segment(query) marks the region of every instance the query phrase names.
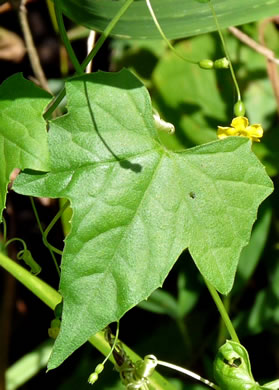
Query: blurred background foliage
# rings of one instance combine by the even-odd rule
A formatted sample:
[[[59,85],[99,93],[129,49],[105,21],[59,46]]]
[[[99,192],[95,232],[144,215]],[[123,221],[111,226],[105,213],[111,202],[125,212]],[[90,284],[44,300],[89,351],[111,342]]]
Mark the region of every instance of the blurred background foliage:
[[[250,123],[262,123],[265,133],[261,143],[253,145],[253,149],[275,182],[275,192],[261,207],[252,234],[250,243],[242,252],[233,290],[224,300],[241,341],[249,352],[255,379],[262,383],[279,377],[279,212],[278,192],[279,150],[278,102],[275,96],[276,80],[270,76],[268,60],[227,31],[225,36],[240,85]],[[173,135],[159,134],[167,148],[179,150],[216,140],[217,125],[228,126],[233,118],[234,90],[229,70],[202,70],[196,66],[185,63],[168,49],[162,41],[141,41],[112,38],[102,49],[93,64],[93,70],[117,71],[124,67],[128,68],[136,74],[149,89],[153,104],[163,119],[174,124],[177,132]],[[162,289],[155,291],[149,298],[127,313],[120,322],[120,338],[142,356],[152,353],[160,359],[184,366],[212,380],[212,363],[218,347],[225,341],[228,336],[215,307],[188,252],[184,252],[167,279]],[[6,390],[12,390],[19,387],[23,389],[51,388],[59,390],[74,389],[90,389],[86,379],[97,363],[102,362],[102,356],[89,345],[84,346],[55,371],[45,374],[45,366],[50,347],[47,330],[54,315],[21,286],[6,284],[9,276],[0,270],[2,296],[7,296],[7,285],[11,292],[10,312],[1,301],[1,315],[10,326],[9,333],[1,327],[1,340],[8,335],[9,353],[1,368],[2,374],[6,364],[11,367],[6,371]],[[72,74],[72,69],[59,51],[56,35],[53,31],[46,6],[38,3],[30,5],[30,22],[34,21],[33,34],[50,87],[55,94],[65,79]],[[8,199],[8,206],[5,217],[16,234],[25,239],[35,256],[40,256],[43,267],[42,278],[54,285],[52,270],[48,269],[48,259],[42,259],[43,247],[29,202],[18,195],[11,193]],[[213,33],[173,42],[177,50],[186,56],[196,60],[207,58],[216,59],[224,56],[218,35]],[[117,390],[123,388],[118,376],[109,362],[94,387],[98,389]],[[17,71],[23,71],[27,78],[32,73],[25,55],[21,60],[1,59],[2,79]],[[267,46],[279,57],[279,27],[272,19],[266,25],[262,36]],[[178,390],[186,389],[199,390],[205,387],[165,369],[159,371],[170,379]],[[58,209],[58,203],[39,201],[37,205],[43,225],[47,225]],[[83,29],[74,36],[74,47],[81,60],[85,57],[87,31]],[[20,29],[13,17],[3,12],[0,16],[0,25],[16,34],[20,43]],[[258,22],[242,26],[241,30],[257,41],[262,24]],[[61,246],[63,235],[61,226],[56,226],[49,236],[55,245]],[[68,21],[68,29],[72,32],[73,25]],[[38,28],[36,17],[43,22]],[[62,78],[61,69],[65,72]]]

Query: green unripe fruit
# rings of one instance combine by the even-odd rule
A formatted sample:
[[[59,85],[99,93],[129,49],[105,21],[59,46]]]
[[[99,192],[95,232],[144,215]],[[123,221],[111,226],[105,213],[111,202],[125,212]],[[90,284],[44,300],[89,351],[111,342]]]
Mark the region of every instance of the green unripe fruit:
[[[93,385],[98,379],[98,374],[95,372],[94,372],[89,376],[88,381],[88,383]]]
[[[55,319],[51,321],[51,328],[60,328],[61,324],[61,321],[59,319]]]
[[[57,337],[59,333],[60,329],[59,327],[52,327],[48,329],[48,333],[49,337],[55,340]]]
[[[209,59],[205,59],[201,60],[198,64],[200,67],[200,68],[205,69],[212,69],[214,65],[213,61]]]
[[[100,374],[104,369],[104,364],[98,364],[95,369],[95,373]]]
[[[245,106],[243,102],[242,101],[238,101],[234,106],[234,112],[235,116],[244,116],[246,111],[245,108]]]
[[[50,338],[55,339],[56,339],[59,333],[60,329],[61,321],[57,318],[51,321],[51,326],[48,330],[48,334]]]
[[[63,306],[63,301],[62,301],[58,304],[57,304],[54,310],[55,317],[57,318],[61,318],[62,314]]]
[[[217,69],[227,69],[229,68],[229,64],[230,64],[228,59],[225,57],[218,59],[214,61],[214,68]]]

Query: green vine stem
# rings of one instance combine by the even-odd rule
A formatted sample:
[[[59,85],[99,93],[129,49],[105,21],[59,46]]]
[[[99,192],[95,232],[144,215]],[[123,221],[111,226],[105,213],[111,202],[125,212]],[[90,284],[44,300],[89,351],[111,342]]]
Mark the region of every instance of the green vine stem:
[[[59,29],[55,13],[55,10],[53,2],[50,0],[48,0],[46,1],[47,5],[49,14],[54,31],[58,34],[59,33]]]
[[[205,283],[215,303],[220,314],[229,333],[233,341],[240,343],[240,342],[235,330],[226,310],[224,305],[219,295],[216,290],[211,284],[211,283],[204,278]]]
[[[46,247],[50,247],[54,252],[60,255],[64,254],[62,253],[64,252],[58,249],[53,246],[48,242],[47,237],[50,231],[55,224],[59,219],[70,204],[71,203],[67,200],[64,204],[60,209],[59,211],[52,220],[43,233],[43,241]]]
[[[229,67],[234,84],[236,89],[237,95],[237,101],[241,101],[241,95],[239,86],[237,80],[232,63],[231,61],[229,52],[227,48],[226,43],[221,30],[220,26],[214,7],[212,3],[212,0],[209,0],[209,6],[211,10],[217,29],[223,48],[226,56],[229,61]]]
[[[77,74],[80,75],[84,72],[77,58],[69,40],[67,34],[64,24],[63,19],[62,11],[61,7],[60,0],[57,0],[54,2],[56,19],[58,24],[59,32],[66,49],[69,56],[71,60]]]
[[[7,239],[7,224],[5,219],[2,215],[3,230],[3,242],[5,243]]]
[[[61,273],[55,256],[52,249],[49,245],[47,240],[45,244],[44,237],[44,233],[40,220],[35,203],[33,198],[31,196],[30,199],[34,214],[39,227],[39,229],[42,235],[43,241],[50,253],[54,263],[56,269],[59,277],[60,278]]]
[[[176,50],[164,33],[153,10],[150,0],[146,0],[146,4],[148,8],[155,25],[161,36],[171,50],[180,58],[185,61],[189,63],[196,64],[197,66],[198,62],[196,61],[194,61],[183,56]]]
[[[227,329],[223,320],[220,317],[219,332],[217,340],[217,345],[220,346],[226,341],[227,333]],[[222,300],[226,311],[228,314],[229,316],[230,302],[230,297],[228,296],[224,296]]]
[[[102,33],[96,44],[92,50],[88,55],[81,65],[82,70],[86,69],[86,66],[91,62],[98,52],[102,46],[105,41],[111,33],[113,29],[119,20],[133,2],[135,0],[126,0],[122,7],[119,10],[114,17],[110,22]],[[47,110],[44,114],[44,118],[47,120],[51,119],[51,116],[65,96],[66,92],[64,87],[60,92],[54,99]]]
[[[49,307],[53,310],[61,302],[62,298],[58,292],[46,283],[37,277],[33,275],[11,259],[0,252],[0,265],[8,272],[12,275],[26,287],[36,296]],[[104,336],[104,332],[99,332],[87,340],[106,357],[110,353],[111,348]],[[175,390],[175,387],[159,374],[158,372],[154,372],[153,376],[150,379],[150,385],[155,390]],[[136,353],[124,344],[122,343],[124,349],[133,362],[135,362],[142,359]],[[112,355],[108,359],[114,364],[116,364]]]

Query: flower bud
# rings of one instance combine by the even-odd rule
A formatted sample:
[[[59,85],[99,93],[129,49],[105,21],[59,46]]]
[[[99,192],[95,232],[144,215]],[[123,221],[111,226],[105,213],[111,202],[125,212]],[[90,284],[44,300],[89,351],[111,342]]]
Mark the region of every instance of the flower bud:
[[[218,59],[214,61],[214,68],[217,69],[225,69],[229,68],[229,64],[230,64],[228,59],[225,57]]]
[[[205,69],[212,69],[214,65],[213,61],[209,59],[205,59],[201,60],[198,64],[200,67],[200,68]]]
[[[98,379],[98,374],[95,372],[94,372],[89,376],[88,381],[88,383],[93,385]]]
[[[234,113],[236,117],[243,116],[245,115],[245,106],[243,102],[242,101],[238,101],[234,106]]]

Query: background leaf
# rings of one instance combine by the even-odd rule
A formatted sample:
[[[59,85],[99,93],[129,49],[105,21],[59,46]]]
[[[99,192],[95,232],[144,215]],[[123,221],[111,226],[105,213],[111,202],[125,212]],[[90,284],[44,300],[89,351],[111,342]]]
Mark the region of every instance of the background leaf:
[[[203,4],[199,3],[195,0],[177,0],[152,0],[152,5],[158,19],[166,35],[169,39],[173,39],[196,35],[216,30],[216,26],[208,4]],[[279,11],[279,5],[277,0],[239,0],[214,0],[214,5],[218,19],[222,28],[230,26],[243,24],[261,19],[269,16],[276,15]],[[91,0],[61,0],[63,10],[68,17],[77,23],[94,30],[103,31],[125,1],[103,0],[105,1]],[[161,38],[147,9],[145,0],[137,0],[132,4],[113,30],[113,34],[124,37],[137,38],[151,38],[161,39]]]
[[[51,156],[51,171],[45,174],[31,173],[21,174],[14,186],[16,192],[38,196],[61,197],[70,199],[73,211],[72,228],[66,242],[63,257],[60,290],[64,300],[61,331],[56,341],[49,365],[50,369],[55,368],[94,333],[121,317],[125,312],[150,295],[156,288],[161,286],[169,271],[183,250],[188,247],[201,273],[222,293],[228,293],[232,286],[240,251],[247,244],[259,204],[272,190],[272,184],[262,166],[251,151],[251,143],[245,138],[232,137],[177,153],[169,151],[159,142],[153,120],[149,95],[141,83],[127,70],[117,73],[98,73],[74,79],[67,84],[69,113],[51,123],[49,137]]]
[[[257,220],[254,226],[249,243],[243,250],[240,257],[238,267],[236,278],[233,288],[232,293],[235,294],[240,292],[247,284],[251,278],[260,260],[268,235],[270,227],[272,215],[272,210],[269,203],[265,202],[260,209],[258,215]]]
[[[162,135],[163,141],[168,143],[172,142],[175,149],[184,147],[188,147],[212,141],[216,139],[216,131],[217,125],[228,121],[228,102],[232,102],[231,81],[229,72],[225,71],[214,72],[201,70],[196,65],[186,64],[172,52],[168,52],[158,63],[153,72],[152,77],[155,91],[153,99],[160,113],[162,113],[164,118],[174,124],[176,129],[175,137],[167,137]],[[212,36],[207,35],[193,38],[190,42],[186,40],[181,42],[174,47],[185,57],[196,59],[203,57],[208,58],[217,58],[222,56],[221,52],[217,52],[216,41]]]
[[[24,169],[28,168],[36,170],[45,171],[49,169],[48,160],[48,148],[47,141],[46,124],[42,116],[43,110],[49,102],[50,95],[36,86],[32,82],[25,80],[20,74],[16,74],[5,81],[0,88],[0,193],[0,222],[2,217],[2,212],[5,206],[7,187],[10,180],[10,175],[14,168]]]

